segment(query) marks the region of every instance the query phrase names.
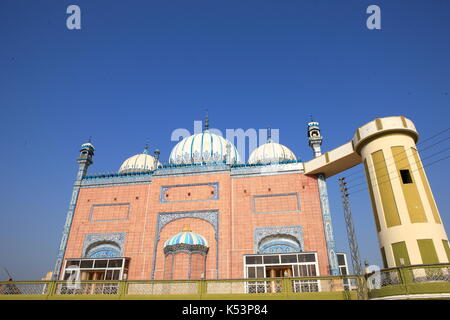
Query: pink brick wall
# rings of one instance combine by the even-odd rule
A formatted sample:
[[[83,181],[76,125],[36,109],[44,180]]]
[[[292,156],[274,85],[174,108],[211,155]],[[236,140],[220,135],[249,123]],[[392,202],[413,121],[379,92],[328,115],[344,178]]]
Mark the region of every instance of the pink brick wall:
[[[216,253],[218,248],[219,278],[243,278],[243,254],[254,253],[254,229],[258,227],[299,225],[303,227],[305,251],[317,251],[322,275],[328,274],[328,264],[319,197],[316,179],[300,174],[289,174],[266,176],[233,178],[228,173],[185,176],[166,178],[156,178],[149,184],[108,187],[82,188],[79,195],[67,247],[65,258],[81,257],[86,233],[111,233],[122,232],[126,233],[124,256],[131,258],[128,279],[133,280],[152,279],[153,256],[158,213],[167,212],[218,210],[220,237],[217,244],[213,226],[204,220],[189,218],[174,220],[162,228],[156,251],[155,279],[164,279],[164,260],[163,245],[166,240],[177,233],[181,232],[184,226],[188,225],[192,231],[198,233],[207,239],[210,247],[206,263],[206,278],[216,278]],[[160,186],[205,183],[219,182],[219,200],[160,203]],[[297,212],[254,214],[252,200],[254,195],[284,194],[282,193],[299,193],[301,210]],[[130,203],[131,209],[127,220],[117,221],[89,221],[90,212],[92,204],[111,204],[114,203]],[[177,197],[188,197],[187,192],[196,197],[204,197],[209,189],[192,187],[178,190]],[[270,212],[274,209],[273,202],[258,202],[258,211]]]

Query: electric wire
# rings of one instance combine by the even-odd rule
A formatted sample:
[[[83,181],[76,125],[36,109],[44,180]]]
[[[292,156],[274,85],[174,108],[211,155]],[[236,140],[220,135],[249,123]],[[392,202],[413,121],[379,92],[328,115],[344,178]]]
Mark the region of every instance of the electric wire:
[[[425,151],[430,149],[450,139],[450,137],[446,137],[446,138],[440,140],[420,150],[421,155],[424,151]],[[359,174],[358,176],[352,179],[348,180],[347,184],[348,183],[358,181],[364,178],[366,174]],[[383,160],[379,160],[381,161],[374,162],[372,168],[369,168],[369,173],[372,175],[374,172],[375,165],[383,162]],[[390,160],[394,160],[394,164],[395,162],[394,155],[384,159],[384,163],[388,164]],[[399,161],[403,160],[415,156],[413,155],[406,155],[406,157],[401,158],[396,161]],[[406,149],[406,147],[403,151],[395,155],[407,154],[406,153],[410,148]]]
[[[442,134],[450,130],[450,127],[447,128],[442,130],[423,140],[417,144],[416,143],[416,147],[417,147],[424,144],[425,142],[429,141]],[[355,178],[348,181],[353,181],[358,179],[357,177],[362,176],[361,175],[359,171],[358,171],[347,175],[346,178],[348,178],[355,175],[356,174],[358,174],[359,175]],[[428,147],[423,149],[422,148],[421,152],[428,149]],[[443,140],[448,140],[449,138],[448,136],[447,138]],[[384,159],[387,160],[391,160],[389,159]],[[362,175],[363,178],[365,176],[363,175]],[[391,156],[390,158],[392,158]]]
[[[450,155],[447,156],[436,160],[436,161],[425,164],[427,165],[418,166],[418,168],[414,170],[411,170],[411,172],[415,172],[421,169],[426,167],[430,167],[430,166],[440,162],[446,160],[450,158]],[[391,179],[387,179],[386,181],[381,182],[371,183],[372,187],[376,187],[388,182],[392,181],[399,178],[400,176],[401,175],[397,175],[397,176]],[[361,192],[368,189],[368,187],[366,187],[350,192],[349,191],[349,195]]]

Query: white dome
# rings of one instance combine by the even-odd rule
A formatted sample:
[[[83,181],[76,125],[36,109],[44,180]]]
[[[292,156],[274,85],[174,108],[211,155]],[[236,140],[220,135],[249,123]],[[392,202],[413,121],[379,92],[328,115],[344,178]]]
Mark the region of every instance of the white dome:
[[[162,165],[159,161],[156,165],[156,159],[152,156],[148,154],[147,150],[144,150],[144,152],[140,154],[135,155],[129,158],[123,162],[119,170],[119,173],[133,172],[146,171],[151,171],[156,169],[158,165]]]
[[[278,162],[289,161],[296,161],[297,159],[293,152],[287,147],[277,143],[270,141],[260,146],[252,152],[247,163],[252,164],[262,164]]]
[[[205,131],[185,138],[179,142],[175,146],[172,150],[169,159],[169,163],[174,164],[184,164],[208,162],[222,162],[226,160],[227,152],[227,145],[228,145],[230,156],[229,163],[236,163],[240,162],[240,158],[238,152],[231,142],[218,135],[210,133],[207,129]]]

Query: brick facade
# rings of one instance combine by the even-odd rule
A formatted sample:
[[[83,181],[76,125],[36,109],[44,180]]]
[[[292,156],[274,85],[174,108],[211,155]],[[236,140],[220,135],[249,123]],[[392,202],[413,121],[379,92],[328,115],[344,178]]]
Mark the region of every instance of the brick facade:
[[[153,176],[150,182],[132,184],[80,187],[64,259],[84,257],[85,240],[88,234],[115,233],[124,233],[123,256],[130,258],[128,279],[135,280],[164,279],[173,262],[173,279],[180,279],[187,276],[185,265],[189,262],[189,254],[178,253],[168,263],[163,250],[164,242],[187,226],[194,232],[200,234],[208,241],[209,249],[206,260],[205,275],[207,279],[223,278],[244,278],[243,254],[252,254],[258,252],[254,234],[256,228],[269,227],[301,226],[303,231],[304,251],[317,251],[320,275],[329,275],[329,268],[317,179],[300,173],[280,173],[268,175],[232,176],[228,170],[194,175]],[[188,214],[181,218],[170,221],[159,230],[159,239],[157,239],[159,216],[163,213],[193,213],[206,211],[216,212],[218,218],[216,227],[209,221]],[[195,262],[192,270],[198,278],[204,262],[201,258],[192,256],[190,260]]]

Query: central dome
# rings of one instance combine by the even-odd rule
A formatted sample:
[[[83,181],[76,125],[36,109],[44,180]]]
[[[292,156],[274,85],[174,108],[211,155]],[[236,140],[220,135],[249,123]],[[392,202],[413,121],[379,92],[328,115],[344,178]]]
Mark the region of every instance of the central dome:
[[[236,163],[240,162],[240,158],[236,149],[232,144],[232,143],[220,136],[209,132],[209,130],[205,130],[204,132],[192,135],[183,139],[175,145],[171,152],[169,159],[169,164],[185,164],[209,162],[224,162],[226,159],[230,163]],[[229,152],[229,159],[226,158]]]

